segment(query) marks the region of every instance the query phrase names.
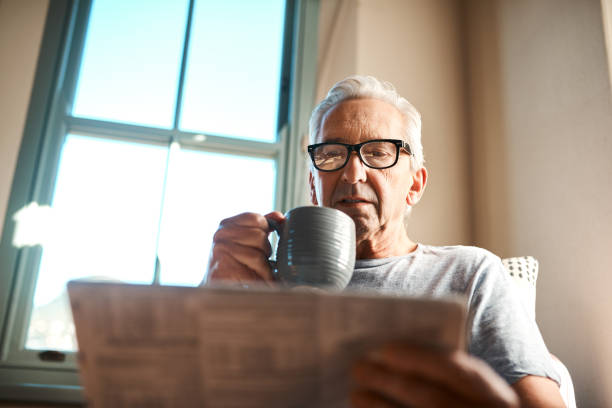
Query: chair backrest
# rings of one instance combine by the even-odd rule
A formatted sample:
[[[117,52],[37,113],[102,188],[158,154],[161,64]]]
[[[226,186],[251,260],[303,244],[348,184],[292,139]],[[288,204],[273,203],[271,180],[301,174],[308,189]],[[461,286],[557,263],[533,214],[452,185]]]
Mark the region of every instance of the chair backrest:
[[[533,256],[524,256],[522,257],[515,257],[502,259],[502,262],[510,276],[518,288],[523,302],[526,307],[529,314],[535,321],[536,289],[536,284],[538,276],[539,263]]]
[[[533,256],[526,256],[501,259],[502,262],[519,291],[520,295],[527,310],[531,317],[535,320],[536,283],[539,271],[539,263]],[[560,390],[562,396],[565,403],[568,408],[575,408],[576,404],[573,383],[569,372],[566,367],[556,356],[552,355],[555,367],[561,379]]]

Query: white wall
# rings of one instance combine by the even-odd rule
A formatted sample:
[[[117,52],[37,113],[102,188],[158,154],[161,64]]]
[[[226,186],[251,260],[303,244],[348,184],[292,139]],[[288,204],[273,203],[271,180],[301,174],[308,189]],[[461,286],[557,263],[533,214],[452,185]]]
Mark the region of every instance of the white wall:
[[[48,0],[0,0],[0,7],[0,158],[0,235],[4,220],[15,166],[23,132],[40,45],[48,4]]]
[[[503,256],[531,254],[540,260],[540,276],[538,282],[537,319],[550,350],[566,363],[574,377],[579,406],[610,406],[612,379],[612,328],[610,291],[612,278],[612,102],[601,6],[599,0],[522,0],[504,1],[477,0],[469,2],[471,123],[474,149],[475,203],[479,210],[476,217],[476,242],[494,248]]]
[[[610,77],[610,81],[612,82],[612,0],[601,0],[602,10],[604,25],[604,29],[606,41],[606,47],[608,51],[608,69]]]
[[[334,83],[347,76],[355,73],[357,66],[357,44],[355,40],[357,33],[357,11],[355,0],[323,0],[320,4],[318,42],[318,57],[316,103],[324,98],[327,92]]]

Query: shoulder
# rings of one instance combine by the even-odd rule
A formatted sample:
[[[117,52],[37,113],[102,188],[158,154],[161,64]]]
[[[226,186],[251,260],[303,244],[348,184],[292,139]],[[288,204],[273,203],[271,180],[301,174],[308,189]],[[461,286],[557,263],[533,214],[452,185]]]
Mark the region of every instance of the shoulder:
[[[474,246],[452,245],[454,246],[443,246],[421,245],[420,243],[420,248],[423,255],[428,256],[432,256],[442,261],[449,261],[456,262],[475,267],[491,265],[502,266],[501,259],[496,255],[486,249]]]
[[[455,285],[462,288],[465,294],[472,294],[476,291],[481,290],[489,290],[496,287],[501,290],[507,286],[508,277],[500,257],[483,248],[472,246],[453,245],[455,246],[423,246],[422,250],[424,258],[430,258],[429,263],[434,269],[444,271],[445,274],[451,275]]]
[[[474,257],[497,257],[493,253],[483,248],[475,246],[458,245],[438,246],[433,245],[419,244],[419,248],[425,253],[433,253],[441,255],[454,256],[462,256],[462,255]]]

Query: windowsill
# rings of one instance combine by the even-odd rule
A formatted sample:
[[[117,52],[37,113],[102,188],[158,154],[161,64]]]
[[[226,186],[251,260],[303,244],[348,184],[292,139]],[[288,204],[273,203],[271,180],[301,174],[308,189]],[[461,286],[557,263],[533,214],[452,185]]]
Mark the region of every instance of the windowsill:
[[[66,406],[85,406],[85,399],[81,385],[65,385],[78,383],[78,374],[74,372],[47,370],[40,369],[36,370],[31,369],[0,367],[0,402],[29,402],[58,404]]]
[[[59,404],[66,406],[85,406],[82,394],[82,388],[78,386],[51,386],[43,384],[20,384],[10,385],[0,384],[0,402],[4,401],[11,402],[37,402]]]

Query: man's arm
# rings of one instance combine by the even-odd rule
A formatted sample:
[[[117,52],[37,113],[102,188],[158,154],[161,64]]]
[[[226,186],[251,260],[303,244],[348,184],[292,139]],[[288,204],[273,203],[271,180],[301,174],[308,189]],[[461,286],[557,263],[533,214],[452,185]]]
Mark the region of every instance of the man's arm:
[[[565,407],[565,405],[560,394],[559,387],[555,382],[547,378],[537,376],[529,375],[524,377],[512,385],[513,388],[520,398],[522,407]]]

